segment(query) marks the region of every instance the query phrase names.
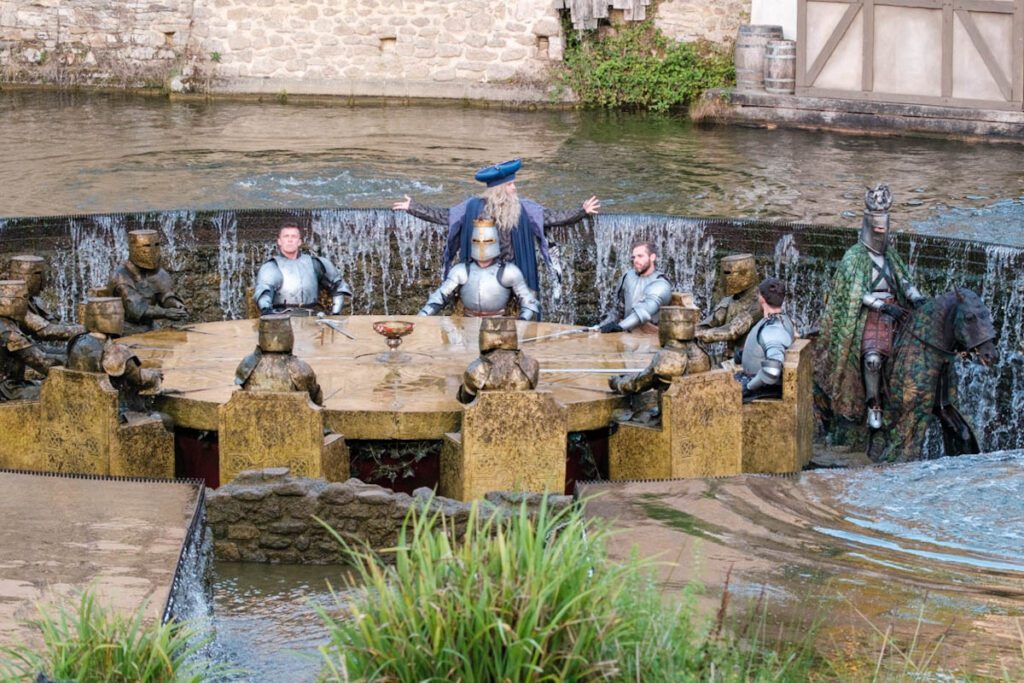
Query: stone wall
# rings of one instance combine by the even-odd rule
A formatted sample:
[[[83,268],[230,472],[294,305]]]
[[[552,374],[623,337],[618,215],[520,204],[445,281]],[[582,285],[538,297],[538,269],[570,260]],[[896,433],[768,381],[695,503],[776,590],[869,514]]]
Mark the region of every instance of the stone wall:
[[[550,100],[545,78],[548,67],[562,59],[565,39],[560,13],[568,12],[566,0],[511,0],[505,3],[476,0],[297,0],[290,2],[275,0],[0,0],[0,82],[39,82],[69,85],[94,83],[134,87],[155,86],[175,90],[285,94],[462,98],[501,100]],[[654,11],[658,25],[677,39],[707,38],[717,42],[732,40],[741,17],[749,13],[749,0],[663,0]]]
[[[748,22],[751,8],[751,0],[661,0],[655,13],[655,23],[662,31],[678,40],[689,42],[700,39],[705,39],[715,43],[729,43],[734,41],[739,25]]]
[[[470,514],[471,504],[433,496],[429,488],[418,489],[412,497],[354,479],[328,484],[325,480],[291,477],[285,467],[242,472],[232,483],[206,493],[206,517],[213,534],[215,555],[219,560],[231,561],[312,564],[343,563],[345,558],[338,543],[314,517],[324,520],[348,542],[359,548],[365,544],[374,549],[393,547],[397,542],[402,523],[412,508],[441,513],[452,521],[457,537],[462,534]],[[524,501],[533,508],[544,498],[539,494],[517,494],[496,492],[488,495],[482,504],[488,512],[515,509]],[[547,496],[548,504],[552,509],[562,509],[571,504],[571,496]]]

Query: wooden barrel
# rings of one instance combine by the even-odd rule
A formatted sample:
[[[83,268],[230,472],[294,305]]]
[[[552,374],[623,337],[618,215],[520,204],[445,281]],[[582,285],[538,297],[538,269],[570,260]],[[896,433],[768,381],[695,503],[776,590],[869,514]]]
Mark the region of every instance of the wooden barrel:
[[[795,88],[796,42],[789,40],[771,40],[766,43],[763,75],[765,92],[775,94],[794,94]]]
[[[766,45],[769,41],[783,38],[782,27],[775,25],[741,25],[738,31],[734,55],[736,71],[737,90],[762,90],[764,86],[764,62]]]

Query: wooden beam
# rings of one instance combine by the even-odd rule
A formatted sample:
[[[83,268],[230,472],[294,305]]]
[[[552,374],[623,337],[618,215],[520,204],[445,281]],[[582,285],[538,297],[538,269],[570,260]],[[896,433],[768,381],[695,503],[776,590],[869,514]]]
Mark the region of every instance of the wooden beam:
[[[807,31],[807,4],[808,0],[798,0],[797,14],[796,69],[795,83],[796,87],[804,87],[807,85],[806,78],[806,61],[807,57],[806,53]]]
[[[808,70],[806,80],[808,84],[813,84],[817,78],[835,49],[845,35],[862,5],[862,0],[858,0],[858,2],[850,4],[820,52]]]
[[[1011,1],[1010,2],[995,0],[954,0],[954,9],[959,9],[969,11],[974,11],[990,13],[999,13],[1012,14],[1016,11],[1015,2]]]
[[[941,97],[953,97],[953,61],[954,39],[954,11],[952,5],[947,2],[942,9],[941,46]]]
[[[862,67],[862,78],[861,89],[865,92],[873,92],[874,59],[875,21],[874,0],[864,0],[863,10]]]
[[[967,32],[974,46],[977,50],[1004,97],[1008,101],[1013,101],[1013,94],[1010,82],[1000,66],[990,48],[981,35],[970,13],[965,10],[955,10],[955,14],[960,20]]]

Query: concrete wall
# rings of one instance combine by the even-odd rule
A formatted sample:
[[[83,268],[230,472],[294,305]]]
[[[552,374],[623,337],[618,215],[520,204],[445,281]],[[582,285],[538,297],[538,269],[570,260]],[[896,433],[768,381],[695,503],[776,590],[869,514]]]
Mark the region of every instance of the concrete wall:
[[[149,85],[212,91],[505,99],[546,99],[544,80],[548,66],[563,59],[564,40],[558,0],[510,0],[503,2],[468,0],[135,0],[0,0],[0,82],[97,83],[132,86]],[[685,41],[703,37],[717,42],[730,40],[749,9],[749,0],[663,0],[656,11],[658,24],[672,36]]]

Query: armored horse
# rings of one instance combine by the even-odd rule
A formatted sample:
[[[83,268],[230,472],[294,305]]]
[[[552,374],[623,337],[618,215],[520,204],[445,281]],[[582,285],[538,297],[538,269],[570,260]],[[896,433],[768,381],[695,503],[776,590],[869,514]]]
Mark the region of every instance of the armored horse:
[[[872,435],[868,449],[869,456],[876,462],[898,462],[922,459],[925,436],[931,419],[936,418],[941,426],[945,455],[956,455],[980,452],[979,445],[972,428],[954,405],[956,389],[955,359],[963,356],[988,367],[999,359],[995,344],[996,335],[990,311],[974,291],[957,287],[949,292],[933,297],[905,315],[899,326],[888,368],[883,428]]]

